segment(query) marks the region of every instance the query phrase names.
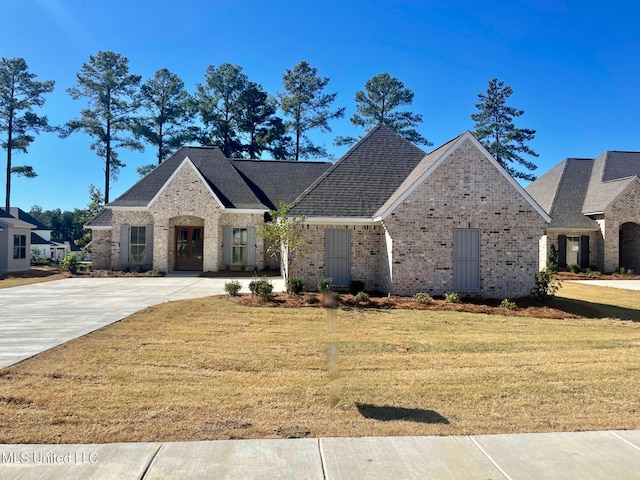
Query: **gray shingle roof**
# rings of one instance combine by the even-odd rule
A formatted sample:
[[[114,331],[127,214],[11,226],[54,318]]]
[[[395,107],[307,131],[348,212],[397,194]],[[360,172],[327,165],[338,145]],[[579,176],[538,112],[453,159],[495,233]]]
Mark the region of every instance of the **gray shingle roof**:
[[[115,207],[145,207],[163,187],[171,176],[187,157],[197,169],[221,202],[227,208],[250,209],[273,209],[281,199],[291,201],[325,170],[329,167],[330,163],[310,162],[287,162],[260,160],[256,161],[232,160],[227,158],[217,147],[183,147],[109,205]]]
[[[291,212],[296,215],[304,215],[310,217],[341,217],[372,218],[376,212],[391,196],[424,157],[426,153],[385,125],[378,125],[367,134],[302,194],[294,203]]]
[[[84,225],[86,227],[111,227],[112,214],[112,210],[109,208],[104,208],[93,218]]]
[[[598,228],[597,223],[586,215],[600,213],[633,181],[634,177],[640,175],[640,152],[628,152],[608,151],[594,159],[584,159],[568,158],[525,188],[528,192],[552,217],[551,228],[582,228],[593,229]]]
[[[40,230],[51,230],[51,229],[25,211],[17,207],[11,207],[10,211],[11,215],[30,224],[34,225],[35,229]]]

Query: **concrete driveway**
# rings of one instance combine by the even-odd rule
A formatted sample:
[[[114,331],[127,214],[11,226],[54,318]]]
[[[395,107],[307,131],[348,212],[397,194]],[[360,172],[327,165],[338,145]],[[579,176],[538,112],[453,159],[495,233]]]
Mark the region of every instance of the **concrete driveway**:
[[[72,278],[10,288],[0,289],[0,368],[11,365],[53,347],[117,321],[145,307],[169,301],[203,297],[224,293],[223,286],[228,279],[181,276],[162,277],[92,278]],[[281,278],[273,278],[275,292],[283,290],[284,285]],[[249,278],[240,279],[243,291],[248,292]]]

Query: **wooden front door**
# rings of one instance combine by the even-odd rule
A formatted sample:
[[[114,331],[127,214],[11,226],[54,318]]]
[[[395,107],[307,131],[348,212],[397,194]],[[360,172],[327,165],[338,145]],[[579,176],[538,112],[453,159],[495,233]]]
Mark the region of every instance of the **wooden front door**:
[[[175,226],[175,261],[174,270],[193,271],[203,271],[203,227]]]

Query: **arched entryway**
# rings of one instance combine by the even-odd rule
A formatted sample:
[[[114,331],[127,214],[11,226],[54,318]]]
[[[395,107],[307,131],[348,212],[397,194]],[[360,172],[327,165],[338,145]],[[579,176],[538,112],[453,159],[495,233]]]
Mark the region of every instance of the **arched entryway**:
[[[619,266],[628,269],[633,269],[635,273],[640,273],[640,225],[633,222],[628,222],[620,225],[619,236]]]

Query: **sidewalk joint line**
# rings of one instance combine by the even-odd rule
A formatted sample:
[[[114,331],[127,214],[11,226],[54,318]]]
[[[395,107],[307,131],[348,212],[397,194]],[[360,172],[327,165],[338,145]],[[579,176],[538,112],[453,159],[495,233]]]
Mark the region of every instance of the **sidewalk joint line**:
[[[152,456],[148,463],[147,464],[140,478],[140,480],[144,480],[158,455],[160,451],[164,446],[164,443],[163,443],[159,445],[159,446]]]
[[[319,437],[318,440],[318,449],[320,457],[321,462],[322,474],[324,479],[327,480],[327,471],[321,443],[323,439]]]
[[[640,447],[622,437],[616,433],[612,431],[609,431],[609,434],[610,433],[616,437],[634,448],[638,450],[640,450]]]
[[[472,441],[472,442],[482,453],[507,480],[513,480],[498,464],[480,445],[472,436],[467,437]]]

